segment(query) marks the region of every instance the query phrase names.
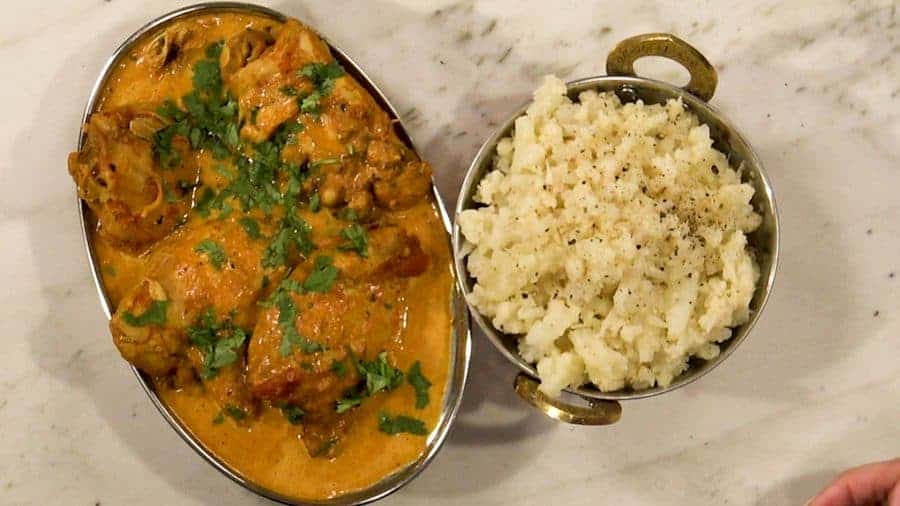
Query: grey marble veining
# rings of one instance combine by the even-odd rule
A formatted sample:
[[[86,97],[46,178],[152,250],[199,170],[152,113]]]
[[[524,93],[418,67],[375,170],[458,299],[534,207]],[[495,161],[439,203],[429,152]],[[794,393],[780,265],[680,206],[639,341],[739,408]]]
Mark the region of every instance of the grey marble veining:
[[[900,28],[896,1],[541,2],[536,0],[447,2],[338,0],[327,2],[277,0],[265,3],[309,22],[350,53],[385,90],[402,114],[424,156],[433,163],[441,190],[452,207],[465,167],[493,128],[536,87],[542,75],[551,71],[570,79],[602,73],[606,54],[618,40],[645,31],[671,31],[697,45],[721,71],[714,104],[746,134],[768,169],[779,201],[783,230],[783,256],[773,298],[753,335],[723,366],[695,384],[666,396],[625,404],[622,422],[608,428],[577,428],[551,423],[519,401],[510,389],[514,372],[485,340],[476,335],[471,377],[460,417],[441,455],[422,476],[385,504],[548,504],[761,505],[801,504],[842,467],[900,455],[900,279],[900,198]],[[0,364],[0,503],[15,505],[263,504],[198,459],[156,414],[110,342],[83,254],[65,158],[74,145],[83,104],[96,74],[112,49],[146,20],[187,2],[112,0],[16,2],[12,16],[0,17],[0,88],[5,116],[0,128],[0,213],[3,348]],[[638,68],[668,81],[683,78],[674,66],[651,62]]]

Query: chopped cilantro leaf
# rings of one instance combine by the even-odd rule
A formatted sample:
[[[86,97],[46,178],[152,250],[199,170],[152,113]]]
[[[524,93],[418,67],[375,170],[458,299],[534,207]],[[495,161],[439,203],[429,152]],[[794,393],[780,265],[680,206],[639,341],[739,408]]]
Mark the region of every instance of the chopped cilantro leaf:
[[[162,187],[163,187],[164,200],[168,203],[173,203],[178,202],[179,198],[175,195],[171,189],[167,184],[163,183]]]
[[[219,211],[218,219],[223,219],[229,216],[233,209],[227,201],[222,201],[220,208],[220,213]]]
[[[242,409],[236,406],[232,405],[228,405],[223,409],[224,414],[230,417],[236,421],[242,421],[247,417],[247,413]]]
[[[207,58],[199,60],[194,66],[193,71],[193,84],[195,89],[209,96],[218,97],[222,91],[222,81],[219,63],[218,61],[222,46],[221,42],[212,44],[206,48],[206,52]]]
[[[195,205],[195,209],[201,216],[205,218],[209,216],[216,194],[210,187],[206,187],[198,199]]]
[[[188,341],[200,350],[204,358],[203,366],[199,374],[204,381],[215,377],[221,369],[235,362],[238,358],[238,349],[247,341],[247,333],[242,329],[233,325],[230,320],[218,323],[213,308],[208,308],[201,316],[195,326],[188,328]]]
[[[331,366],[331,371],[335,373],[338,377],[342,377],[346,376],[347,372],[347,367],[345,363],[341,361],[333,360]]]
[[[357,213],[353,208],[346,207],[337,212],[337,217],[345,221],[356,221],[360,218]]]
[[[330,80],[332,81],[346,74],[338,62],[334,61],[329,63],[314,62],[306,64],[297,72],[298,76],[310,79],[316,87],[320,87],[325,83]]]
[[[316,192],[311,195],[309,199],[309,208],[311,212],[315,213],[319,211],[320,207],[320,195]]]
[[[423,421],[418,419],[403,415],[399,415],[393,418],[385,411],[379,412],[379,430],[387,434],[392,435],[403,433],[407,433],[417,435],[427,435],[428,431]]]
[[[271,141],[275,146],[282,147],[286,145],[293,144],[295,143],[295,134],[302,132],[305,128],[305,124],[294,121],[290,121],[283,124],[276,132],[273,136]]]
[[[299,104],[300,110],[305,113],[318,114],[320,110],[320,103],[323,96],[320,91],[317,90],[299,100]]]
[[[338,247],[343,250],[352,250],[357,252],[361,257],[368,257],[368,246],[366,230],[361,225],[353,223],[341,232],[342,236],[349,241],[349,243]]]
[[[227,145],[233,148],[237,148],[240,144],[240,140],[238,131],[236,123],[229,123],[227,127],[226,126],[224,141]]]
[[[134,327],[143,327],[151,325],[163,325],[167,322],[166,314],[167,308],[169,304],[169,300],[153,300],[150,305],[143,313],[136,315],[126,311],[122,313],[122,320],[128,325]]]
[[[223,409],[213,418],[212,423],[218,425],[224,423],[226,415],[234,420],[239,422],[245,419],[248,415],[246,411],[236,406],[229,404]]]
[[[218,41],[208,45],[205,49],[205,53],[208,58],[215,59],[219,59],[224,44],[223,41]]]
[[[374,361],[368,362],[362,360],[358,361],[357,366],[360,373],[365,379],[366,395],[370,396],[382,390],[393,390],[402,383],[404,375],[401,370],[393,367],[387,362],[387,352],[381,352]]]
[[[305,413],[301,408],[290,404],[283,405],[281,408],[282,413],[289,423],[293,425],[298,425],[301,421]]]
[[[381,352],[374,361],[356,360],[356,367],[362,377],[360,384],[352,390],[345,394],[344,398],[338,401],[336,407],[337,413],[342,413],[360,404],[367,398],[383,390],[389,391],[395,389],[402,383],[404,375],[402,371],[391,366],[388,362],[386,352]],[[334,361],[331,366],[336,375],[343,377],[347,371],[343,363]]]
[[[288,96],[295,97],[299,95],[299,91],[297,88],[290,86],[282,86],[279,91],[283,94]]]
[[[173,146],[173,140],[187,124],[182,122],[178,122],[163,128],[154,133],[153,142],[153,153],[162,167],[166,169],[173,168],[181,164],[182,158],[181,152],[177,148]]]
[[[189,139],[192,149],[197,149],[201,146],[201,142],[203,139],[203,132],[199,127],[194,127],[190,129],[189,135]]]
[[[180,110],[175,102],[171,100],[165,100],[156,110],[157,114],[165,119],[172,121],[179,121],[184,118],[184,113]]]
[[[322,457],[328,455],[331,451],[333,447],[337,444],[338,440],[336,437],[332,437],[325,442],[317,449],[311,453],[311,456],[315,458]]]
[[[227,255],[222,245],[211,239],[205,239],[198,244],[194,249],[197,253],[206,254],[211,265],[217,270],[221,270],[222,266],[227,260]]]
[[[293,250],[297,251],[302,254],[307,254],[311,252],[314,246],[311,239],[311,228],[306,221],[296,215],[290,208],[282,222],[281,228],[263,253],[262,263],[263,267],[275,267],[286,264]]]
[[[314,269],[303,282],[303,289],[309,292],[314,292],[323,293],[330,290],[338,276],[339,272],[338,268],[332,265],[333,259],[328,256],[317,256]]]
[[[334,164],[338,164],[342,161],[338,158],[328,158],[324,159],[320,159],[310,163],[309,164],[310,169],[315,169],[319,167],[325,165]]]
[[[415,405],[417,409],[424,409],[430,402],[428,390],[432,384],[421,372],[421,362],[416,360],[410,368],[407,374],[407,381],[415,390],[416,401]]]
[[[280,290],[275,293],[274,305],[278,308],[279,313],[278,318],[278,323],[282,333],[282,338],[279,349],[279,353],[284,357],[291,355],[296,347],[305,353],[313,353],[325,350],[322,344],[310,340],[298,332],[296,328],[296,320],[298,316],[298,312],[288,292]]]
[[[263,236],[261,235],[259,223],[251,217],[246,217],[246,216],[239,220],[240,224],[251,239],[259,239]]]
[[[336,410],[337,413],[343,413],[361,404],[364,398],[357,396],[352,396],[350,397],[345,397],[337,401]]]
[[[345,74],[342,68],[337,62],[324,63],[318,62],[313,62],[305,65],[297,72],[298,76],[306,78],[310,80],[314,87],[314,91],[299,100],[299,105],[302,112],[314,114],[318,114],[320,110],[321,100],[331,92],[334,86],[334,81]]]

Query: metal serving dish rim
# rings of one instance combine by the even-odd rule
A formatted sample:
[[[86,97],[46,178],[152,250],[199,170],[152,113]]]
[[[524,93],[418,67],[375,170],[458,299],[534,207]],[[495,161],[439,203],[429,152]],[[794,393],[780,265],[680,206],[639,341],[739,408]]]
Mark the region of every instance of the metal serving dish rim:
[[[565,388],[564,392],[588,400],[608,400],[615,401],[640,399],[667,393],[694,382],[714,369],[730,356],[747,337],[757,322],[771,295],[778,264],[780,236],[777,206],[771,183],[758,156],[744,136],[717,110],[707,102],[693,95],[686,90],[666,82],[642,77],[624,76],[593,76],[566,82],[567,94],[571,97],[583,91],[604,87],[602,91],[654,88],[663,92],[671,98],[682,98],[687,106],[696,114],[698,110],[715,119],[728,129],[728,134],[747,147],[747,165],[760,180],[772,211],[771,219],[773,230],[771,257],[771,267],[768,273],[761,273],[757,289],[762,289],[759,308],[752,313],[741,335],[732,337],[718,356],[708,361],[697,371],[686,371],[667,386],[640,390],[624,389],[605,393],[592,387]],[[465,175],[456,205],[452,235],[455,267],[460,290],[467,296],[470,291],[465,281],[469,276],[461,250],[462,240],[458,219],[460,213],[469,208],[465,204],[474,193],[480,180],[476,178],[481,166],[486,163],[491,163],[498,142],[512,132],[516,120],[524,114],[534,100],[528,99],[499,126],[494,131],[477,152]],[[539,381],[535,366],[505,346],[498,330],[470,303],[472,317],[498,350],[524,373]]]
[[[185,443],[217,470],[246,489],[275,502],[291,505],[365,504],[381,499],[402,488],[426,468],[440,450],[458,413],[467,378],[471,352],[471,336],[468,312],[457,283],[451,285],[451,340],[450,367],[441,415],[435,427],[427,437],[425,450],[418,459],[386,476],[370,487],[323,500],[299,499],[282,495],[253,482],[231,467],[204,446],[162,401],[154,390],[150,379],[133,366],[131,368],[141,386],[160,414]],[[89,96],[82,118],[77,146],[80,150],[84,140],[83,126],[99,104],[102,92],[119,59],[149,33],[175,20],[203,13],[226,12],[240,12],[268,17],[278,21],[285,21],[291,17],[266,7],[238,2],[209,2],[186,6],[164,14],[147,23],[132,34],[114,51],[102,68]],[[397,112],[384,93],[348,54],[323,36],[334,56],[370,93],[396,122],[399,136],[418,153]],[[90,224],[86,217],[89,210],[76,194],[79,220],[93,280],[104,312],[108,319],[111,315],[110,306],[102,281],[100,270],[91,240]],[[451,222],[436,185],[432,182],[432,194],[449,240]],[[452,276],[458,278],[455,265],[451,262]]]

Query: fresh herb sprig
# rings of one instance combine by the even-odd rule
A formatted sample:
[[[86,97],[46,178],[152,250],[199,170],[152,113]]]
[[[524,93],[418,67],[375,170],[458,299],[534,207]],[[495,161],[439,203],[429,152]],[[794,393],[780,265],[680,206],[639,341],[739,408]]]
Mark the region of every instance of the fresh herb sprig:
[[[415,435],[428,435],[428,430],[424,422],[418,419],[404,415],[400,415],[393,417],[386,411],[379,412],[379,430],[387,434],[392,435],[407,433]]]
[[[188,329],[188,339],[190,343],[198,348],[203,356],[203,364],[199,374],[203,380],[208,380],[216,377],[221,369],[230,365],[237,361],[239,348],[247,341],[248,335],[243,329],[234,325],[230,317],[219,323],[217,319],[214,309],[210,307],[205,310],[196,324]]]
[[[336,411],[341,414],[353,407],[360,405],[363,401],[379,392],[393,390],[403,383],[404,374],[401,370],[390,365],[388,361],[386,352],[381,352],[374,361],[366,361],[360,359],[356,360],[356,367],[361,377],[360,384],[337,402]]]
[[[153,325],[161,326],[165,324],[167,320],[166,314],[169,304],[169,300],[153,300],[150,305],[143,313],[136,315],[127,311],[123,312],[121,318],[128,325],[134,327],[143,327]]]
[[[217,270],[221,270],[227,259],[227,254],[223,246],[219,243],[211,239],[205,239],[195,246],[195,252],[205,255],[209,261],[210,264]]]
[[[317,62],[305,64],[296,74],[300,77],[308,78],[312,83],[314,88],[312,92],[304,96],[298,96],[300,110],[305,113],[317,115],[321,112],[321,101],[332,92],[336,80],[345,74],[343,68],[336,62],[325,63]]]
[[[416,360],[410,368],[406,375],[408,383],[412,386],[415,392],[416,401],[415,406],[418,409],[423,409],[430,403],[429,393],[429,389],[432,384],[421,372],[421,362]]]

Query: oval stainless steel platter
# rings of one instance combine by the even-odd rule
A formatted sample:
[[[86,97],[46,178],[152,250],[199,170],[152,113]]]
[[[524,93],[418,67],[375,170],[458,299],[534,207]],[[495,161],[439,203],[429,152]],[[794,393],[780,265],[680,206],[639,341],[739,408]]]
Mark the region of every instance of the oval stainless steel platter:
[[[387,476],[371,487],[325,500],[299,499],[285,496],[251,481],[206,448],[159,397],[150,378],[132,366],[135,377],[160,414],[183,440],[206,461],[224,475],[250,491],[276,502],[293,505],[320,504],[365,504],[382,498],[396,491],[417,476],[433,459],[441,447],[458,412],[466,381],[471,350],[471,340],[468,310],[457,283],[453,282],[451,301],[452,316],[450,365],[441,416],[434,428],[427,437],[425,450],[417,460]],[[82,126],[86,123],[90,115],[99,107],[105,85],[120,59],[139,43],[165,25],[184,18],[203,14],[239,12],[267,17],[282,22],[289,17],[270,8],[238,2],[212,2],[183,7],[154,19],[137,30],[116,49],[103,67],[90,93],[82,118]],[[417,151],[397,112],[380,89],[344,51],[323,37],[335,58],[374,98],[393,119],[398,136],[413,149]],[[84,202],[76,198],[84,242],[92,274],[104,313],[109,318],[112,313],[111,303],[104,287],[96,254],[91,239],[91,212]],[[432,193],[449,241],[451,223],[436,185],[432,182]],[[83,127],[77,145],[80,150],[84,141]],[[455,278],[455,267],[451,266]]]

